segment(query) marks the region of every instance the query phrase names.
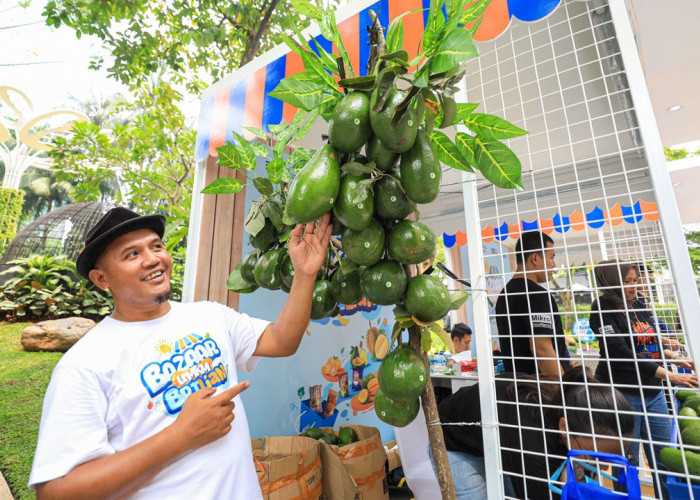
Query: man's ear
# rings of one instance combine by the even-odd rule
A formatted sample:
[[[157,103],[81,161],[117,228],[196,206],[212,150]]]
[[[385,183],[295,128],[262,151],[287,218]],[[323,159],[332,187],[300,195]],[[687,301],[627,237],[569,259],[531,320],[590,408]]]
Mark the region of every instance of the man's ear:
[[[562,415],[559,420],[559,428],[560,432],[564,435],[566,435],[568,432],[566,421],[564,417]]]
[[[88,274],[90,280],[99,288],[105,292],[109,287],[109,282],[107,276],[103,270],[96,268],[91,269]]]

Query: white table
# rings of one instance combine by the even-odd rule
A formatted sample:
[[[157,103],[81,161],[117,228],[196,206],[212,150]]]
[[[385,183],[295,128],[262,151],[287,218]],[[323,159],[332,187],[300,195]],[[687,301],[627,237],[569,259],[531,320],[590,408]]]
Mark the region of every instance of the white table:
[[[473,385],[478,382],[478,374],[469,371],[467,375],[448,375],[435,373],[431,373],[430,376],[434,386],[447,387],[451,389],[453,394],[461,388]]]

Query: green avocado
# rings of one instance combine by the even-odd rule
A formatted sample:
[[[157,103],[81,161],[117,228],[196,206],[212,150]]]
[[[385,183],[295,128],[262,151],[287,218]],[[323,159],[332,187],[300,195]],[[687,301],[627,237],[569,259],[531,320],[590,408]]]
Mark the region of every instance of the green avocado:
[[[338,153],[329,145],[324,145],[317,151],[291,182],[287,196],[286,205],[286,213],[289,219],[295,223],[300,224],[311,222],[319,218],[330,211],[337,198],[340,182],[340,168],[338,160]]]
[[[383,227],[377,220],[373,218],[369,225],[364,229],[360,231],[354,231],[348,228],[345,229],[341,237],[343,250],[349,259],[357,264],[368,266],[375,264],[381,259],[384,252],[385,242],[385,233]]]
[[[291,260],[288,253],[285,253],[280,266],[280,274],[283,284],[290,288],[291,288],[294,275],[294,269]]]
[[[451,303],[451,297],[449,292],[443,283],[437,278],[431,275],[421,274],[410,279],[408,285],[405,300],[405,308],[411,315],[426,323],[436,321],[444,317],[449,311]]]
[[[416,264],[421,263],[429,259],[436,252],[436,238],[434,232],[426,225],[417,221],[407,220],[403,220],[394,225],[389,232],[388,238],[389,246],[389,254],[391,258],[403,264]]]
[[[367,187],[362,188],[360,182],[366,179],[362,177],[349,174],[342,176],[337,201],[333,207],[333,211],[337,219],[346,227],[353,230],[358,231],[367,227],[371,221],[374,208],[374,198],[371,190]]]
[[[282,251],[279,249],[274,249],[266,252],[260,256],[255,265],[254,272],[255,282],[261,287],[274,290],[280,288],[282,281],[280,270],[280,258]]]
[[[678,390],[676,393],[676,398],[681,401],[685,401],[687,398],[695,396],[700,396],[700,392],[696,390],[691,390],[686,389],[682,390]]]
[[[683,431],[687,427],[696,425],[700,423],[700,419],[697,414],[696,411],[689,407],[682,407],[678,414],[678,418],[679,426]]]
[[[678,449],[666,447],[661,450],[659,457],[661,462],[670,470],[681,474],[685,474],[689,473],[693,475],[700,475],[700,454],[689,451],[682,451]],[[683,461],[683,455],[685,455],[685,460],[688,466],[687,472],[685,469]],[[692,479],[691,481],[696,484],[700,484],[698,480]]]
[[[683,405],[684,409],[686,407],[691,408],[696,411],[696,414],[700,409],[700,396],[691,396],[687,398],[686,398]]]
[[[415,141],[419,123],[414,110],[410,109],[403,115],[395,127],[390,126],[396,112],[396,107],[404,100],[406,93],[391,87],[384,107],[382,111],[377,112],[372,109],[375,105],[378,99],[378,88],[375,88],[372,94],[370,102],[370,119],[373,132],[387,149],[391,150],[398,153],[402,153],[411,149]]]
[[[388,173],[395,165],[399,154],[385,147],[376,135],[372,135],[367,143],[365,147],[366,151],[366,155],[369,160],[374,161],[377,168]]]
[[[320,429],[315,427],[311,427],[301,434],[301,436],[308,437],[314,439],[319,439],[327,435],[324,431]]]
[[[340,443],[339,437],[332,433],[324,435],[320,439],[320,440],[326,442],[327,444],[334,445],[339,445]]]
[[[329,315],[336,305],[336,302],[333,296],[331,284],[328,280],[319,280],[314,284],[311,309],[310,319],[320,319]]]
[[[385,175],[375,182],[374,189],[375,214],[383,220],[390,220],[403,219],[416,209],[412,201],[408,199],[399,181],[400,175],[396,168],[390,175]]]
[[[241,275],[248,283],[252,284],[256,283],[254,275],[254,271],[255,265],[259,257],[258,251],[254,250],[248,254],[242,259],[241,268]]]
[[[406,289],[407,281],[406,273],[402,266],[397,262],[392,260],[384,260],[367,268],[362,271],[360,281],[363,294],[371,303],[382,305],[393,305],[402,297]]]
[[[338,435],[339,440],[341,445],[346,445],[351,444],[358,441],[358,438],[354,430],[350,427],[344,427],[339,430]]]
[[[369,98],[363,92],[350,92],[336,106],[328,123],[328,133],[330,143],[336,150],[347,153],[356,152],[367,140],[372,132],[369,116]]]
[[[360,283],[360,271],[356,269],[346,274],[339,267],[331,278],[332,293],[336,301],[342,304],[356,304],[362,297],[362,293]]]
[[[696,424],[692,424],[685,427],[681,434],[681,439],[684,444],[689,446],[700,447],[700,427]]]
[[[433,201],[438,197],[441,181],[442,167],[431,146],[428,137],[424,129],[419,129],[413,148],[401,156],[400,164],[401,182],[408,198],[417,203],[428,203]]]
[[[377,391],[374,398],[374,409],[379,419],[386,423],[395,427],[404,427],[413,421],[419,413],[420,405],[418,397],[408,400],[395,401],[383,392],[381,386]]]

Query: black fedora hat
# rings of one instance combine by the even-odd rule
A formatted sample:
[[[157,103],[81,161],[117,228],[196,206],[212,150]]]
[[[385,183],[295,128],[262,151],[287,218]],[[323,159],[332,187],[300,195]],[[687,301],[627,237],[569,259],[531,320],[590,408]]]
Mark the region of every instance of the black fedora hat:
[[[165,218],[159,215],[141,216],[125,207],[115,207],[107,212],[87,234],[84,248],[76,260],[76,266],[78,274],[89,280],[88,272],[92,270],[97,259],[107,246],[118,237],[135,230],[147,228],[154,230],[162,239],[165,229]]]

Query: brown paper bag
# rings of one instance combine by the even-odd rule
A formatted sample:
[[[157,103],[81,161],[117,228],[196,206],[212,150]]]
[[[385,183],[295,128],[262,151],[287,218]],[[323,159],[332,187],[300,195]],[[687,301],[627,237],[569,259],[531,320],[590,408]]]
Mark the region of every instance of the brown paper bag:
[[[373,427],[350,425],[358,437],[358,442],[340,447],[321,442],[321,458],[323,466],[323,495],[328,500],[385,500],[389,498],[386,471],[387,456],[378,430]],[[332,432],[332,428],[322,428],[326,432]]]
[[[310,438],[293,436],[283,436],[252,440],[253,456],[256,469],[264,499],[273,500],[318,500],[322,493],[322,468],[319,442]]]

